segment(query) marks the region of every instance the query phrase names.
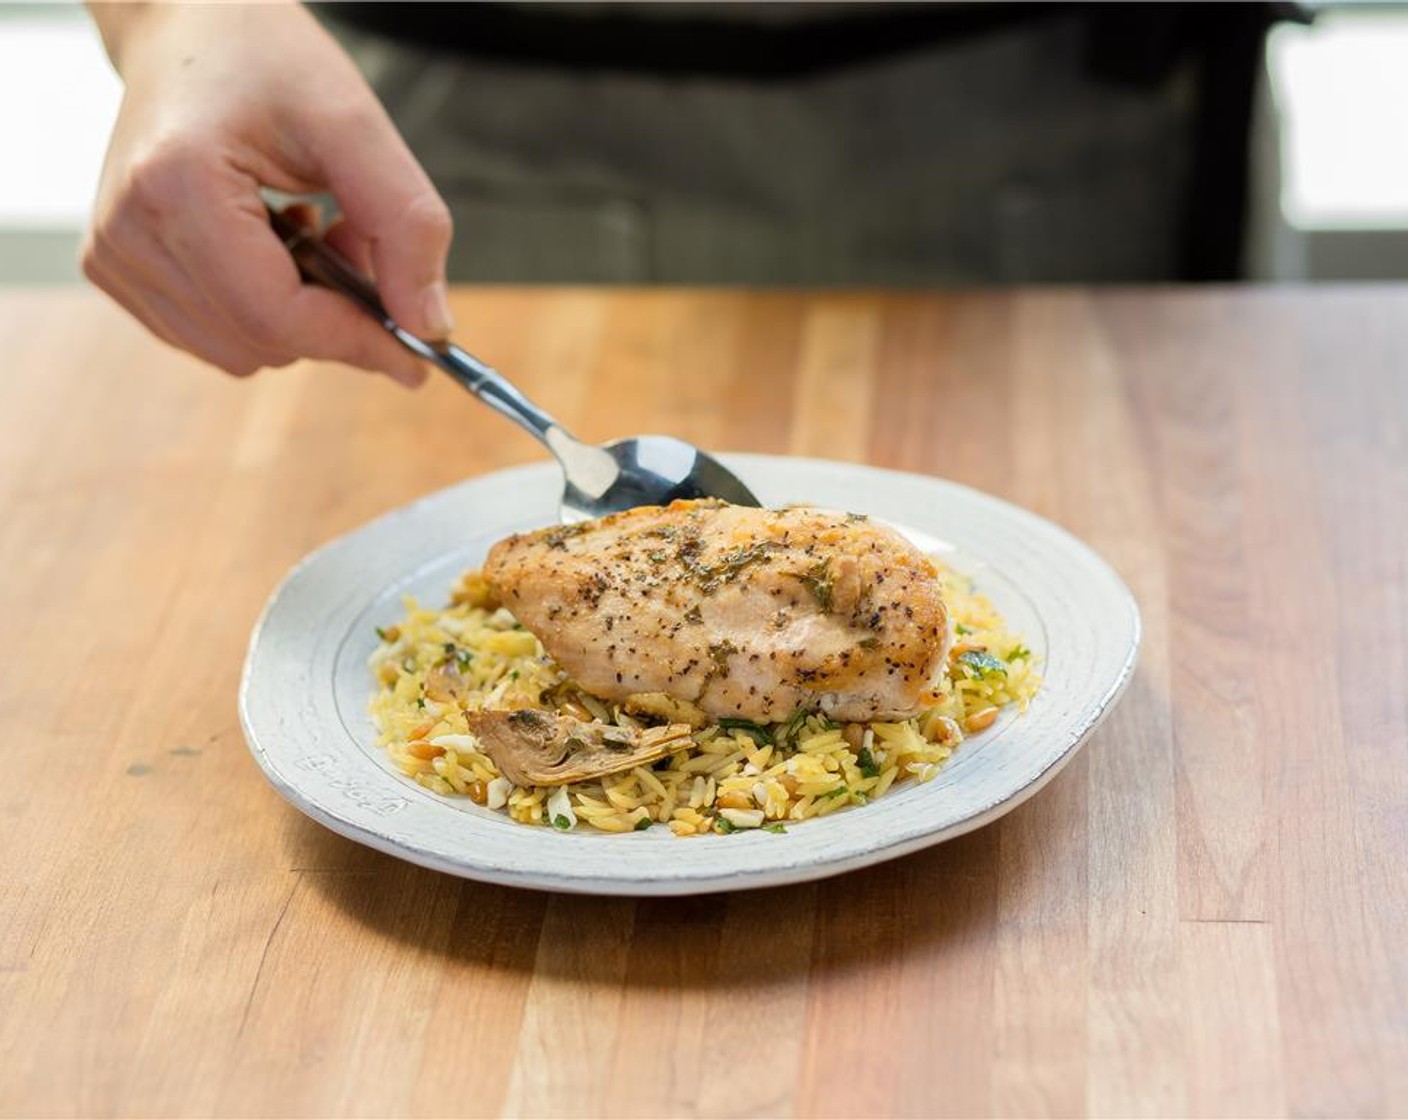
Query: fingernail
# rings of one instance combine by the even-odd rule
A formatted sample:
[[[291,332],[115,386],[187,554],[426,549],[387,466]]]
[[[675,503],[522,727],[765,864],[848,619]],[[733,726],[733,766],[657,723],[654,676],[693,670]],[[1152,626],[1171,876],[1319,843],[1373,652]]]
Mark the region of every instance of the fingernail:
[[[429,286],[422,292],[421,301],[422,312],[429,336],[438,339],[447,337],[452,333],[454,325],[448,302],[446,285],[440,281]]]
[[[428,377],[429,369],[423,365],[418,363],[410,366],[400,367],[387,371],[389,376],[398,383],[407,388],[412,389],[420,387]]]

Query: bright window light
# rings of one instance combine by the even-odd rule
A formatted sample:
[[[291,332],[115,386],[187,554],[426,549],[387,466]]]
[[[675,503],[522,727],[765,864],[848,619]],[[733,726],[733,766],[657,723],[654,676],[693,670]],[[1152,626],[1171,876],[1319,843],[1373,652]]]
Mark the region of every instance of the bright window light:
[[[1269,46],[1275,96],[1282,118],[1283,169],[1281,207],[1289,224],[1304,229],[1408,228],[1408,10],[1393,11],[1323,11],[1313,27],[1283,25],[1274,32]]]
[[[5,153],[0,169],[0,225],[16,228],[74,228],[84,226],[90,210],[107,141],[121,99],[121,84],[108,63],[95,29],[79,9],[0,17],[0,106],[0,152]]]

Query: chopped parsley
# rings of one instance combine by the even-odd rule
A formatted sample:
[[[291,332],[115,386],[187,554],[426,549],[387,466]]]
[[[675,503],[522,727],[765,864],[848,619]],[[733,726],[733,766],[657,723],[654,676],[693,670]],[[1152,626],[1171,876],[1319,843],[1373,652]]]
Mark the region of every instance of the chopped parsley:
[[[647,816],[639,820],[634,826],[634,831],[643,831],[650,828],[654,822],[651,818]]]
[[[740,731],[752,738],[758,745],[772,745],[773,737],[766,728],[750,720],[727,717],[718,719],[719,726],[728,731]]]
[[[470,651],[459,647],[453,642],[444,643],[444,651],[448,658],[454,660],[460,670],[468,668],[475,655]]]
[[[1007,671],[1007,666],[1002,660],[985,651],[979,650],[969,650],[959,654],[958,661],[970,669],[975,678],[985,678],[991,675],[1005,675]]]
[[[823,613],[829,613],[832,606],[832,579],[829,560],[823,560],[799,577],[802,583],[817,602]]]
[[[774,737],[774,742],[781,746],[792,741],[806,719],[807,711],[800,707],[794,713],[785,726]]]
[[[820,795],[823,799],[834,799],[846,795],[849,791],[848,787],[841,785]]]
[[[699,557],[702,545],[696,531],[680,543],[676,557],[687,572],[706,595],[712,595],[723,585],[733,582],[752,565],[763,560],[780,546],[774,541],[759,541],[749,546],[738,548],[721,556],[717,562],[711,565],[701,561]]]
[[[552,823],[554,827],[560,830],[566,831],[571,829],[572,823],[566,815],[562,814],[558,814],[552,818]]]
[[[722,677],[727,677],[729,673],[729,657],[740,651],[728,638],[720,642],[709,644],[709,654],[714,666],[714,673]]]
[[[871,778],[878,777],[881,771],[870,750],[863,747],[856,756],[858,767],[865,778]]]
[[[383,642],[390,642],[392,639],[388,636],[388,632],[380,626],[375,627],[375,632],[378,638]]]
[[[1032,651],[1023,645],[1019,644],[1006,654],[1005,660],[1009,662],[1021,659],[1030,659],[1032,655]]]
[[[777,822],[763,827],[763,831],[778,834],[786,833],[787,829],[781,822]]]
[[[559,527],[548,534],[544,539],[549,548],[566,551],[565,541],[587,530],[591,526],[586,522],[580,522]]]
[[[971,629],[960,622],[961,623],[956,623],[956,631],[957,635],[962,636],[970,634],[973,632]]]
[[[720,816],[714,819],[714,825],[715,831],[721,834],[730,834],[738,831],[737,827],[725,817]]]

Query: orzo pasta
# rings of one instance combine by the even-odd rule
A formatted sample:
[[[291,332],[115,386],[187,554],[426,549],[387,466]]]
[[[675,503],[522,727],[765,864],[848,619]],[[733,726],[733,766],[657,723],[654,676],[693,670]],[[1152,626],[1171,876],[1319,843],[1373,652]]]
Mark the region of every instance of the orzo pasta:
[[[583,693],[544,653],[540,642],[495,601],[477,571],[460,578],[449,605],[437,611],[407,599],[403,618],[383,630],[370,662],[378,687],[370,708],[392,762],[421,785],[448,797],[467,797],[520,823],[621,833],[665,824],[680,836],[754,829],[784,831],[787,825],[879,798],[898,783],[929,780],[966,738],[986,730],[1005,709],[1023,710],[1040,686],[1032,653],[963,575],[937,564],[955,638],[935,706],[904,722],[839,723],[800,711],[787,721],[765,725],[724,719],[695,730],[681,748],[651,764],[590,781],[558,786],[518,787],[505,778],[469,731],[465,710],[539,708],[637,730],[653,720]]]

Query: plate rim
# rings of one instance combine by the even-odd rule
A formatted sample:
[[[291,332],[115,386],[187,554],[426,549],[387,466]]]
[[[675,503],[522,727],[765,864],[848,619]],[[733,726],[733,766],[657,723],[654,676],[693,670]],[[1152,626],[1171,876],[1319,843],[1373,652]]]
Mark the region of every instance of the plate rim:
[[[483,472],[413,499],[334,536],[305,554],[286,571],[266,600],[251,631],[240,677],[237,706],[244,739],[262,773],[283,799],[310,818],[345,838],[414,864],[459,877],[504,886],[569,893],[625,897],[678,896],[770,887],[828,878],[919,851],[987,826],[1036,795],[1072,760],[1118,703],[1136,673],[1143,642],[1143,622],[1137,599],[1119,572],[1099,553],[1060,523],[966,484],[923,473],[814,457],[719,451],[718,457],[743,475],[751,464],[785,463],[806,470],[832,470],[936,485],[1018,516],[1060,536],[1106,577],[1118,595],[1111,602],[1129,628],[1129,642],[1120,668],[1079,728],[1071,728],[1069,744],[1018,788],[944,826],[880,842],[846,856],[750,871],[661,877],[600,876],[573,871],[558,876],[453,859],[342,816],[299,787],[276,762],[253,724],[251,692],[261,642],[280,602],[307,569],[352,538],[407,517],[462,488],[496,479],[509,486],[516,478],[536,476],[555,468],[551,461],[536,461]]]

